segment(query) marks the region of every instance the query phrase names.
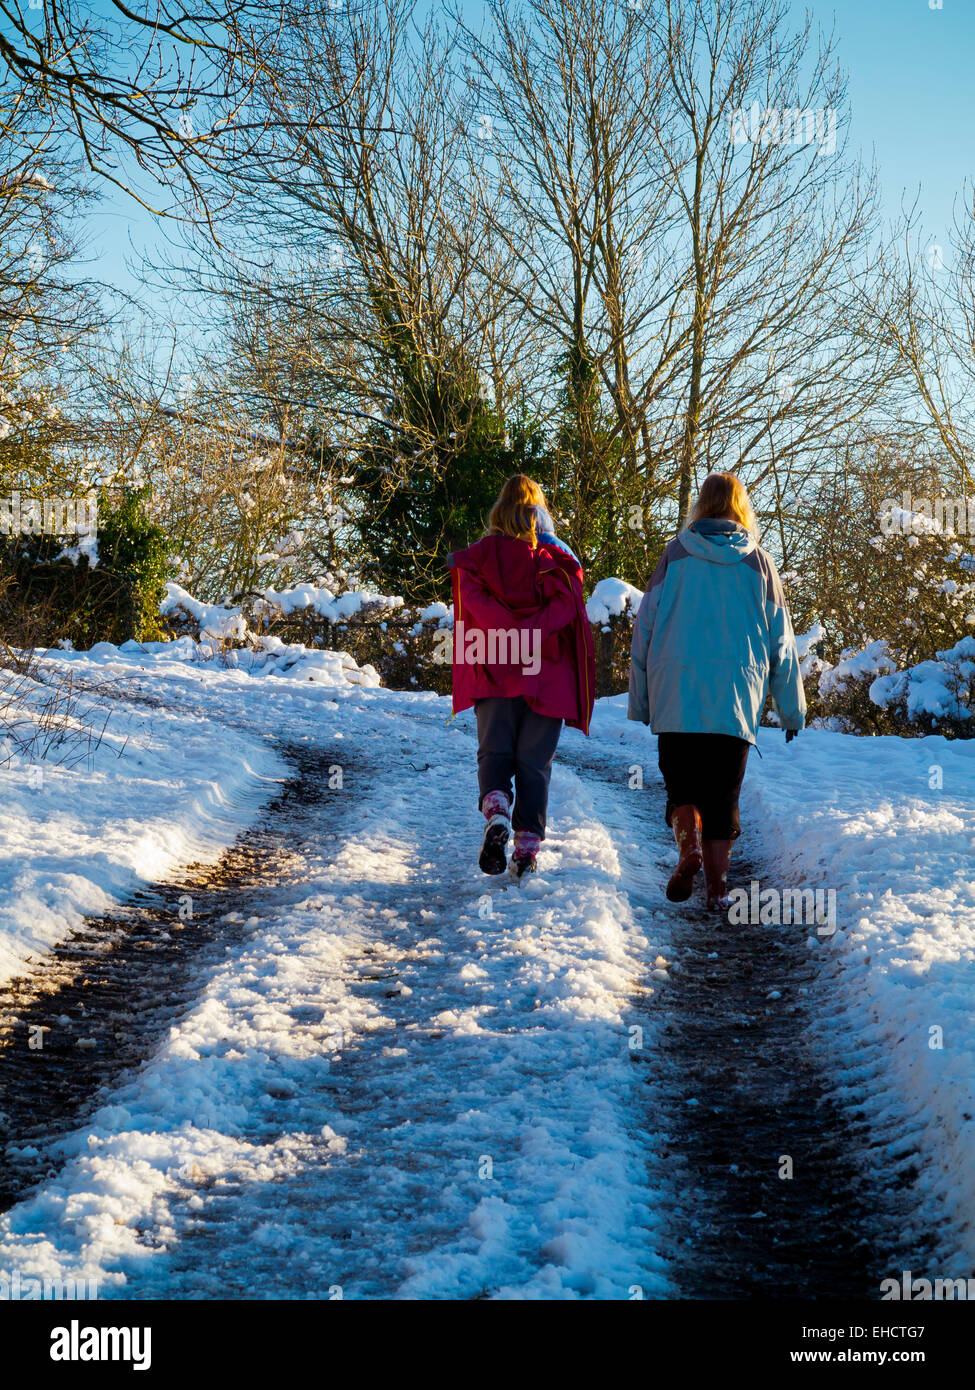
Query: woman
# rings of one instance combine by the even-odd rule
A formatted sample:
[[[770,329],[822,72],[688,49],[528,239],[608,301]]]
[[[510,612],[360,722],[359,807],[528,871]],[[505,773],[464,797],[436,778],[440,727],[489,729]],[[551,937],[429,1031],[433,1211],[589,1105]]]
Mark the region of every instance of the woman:
[[[479,807],[487,821],[478,863],[484,873],[497,874],[506,870],[506,845],[513,829],[515,847],[509,871],[518,878],[535,870],[537,854],[545,832],[550,773],[563,722],[588,734],[593,705],[595,672],[592,637],[584,606],[582,570],[576,558],[555,536],[542,489],[523,473],[508,478],[493,508],[486,537],[447,558],[452,570],[454,613],[453,713],[475,706],[478,735]]]
[[[658,760],[667,790],[666,818],[675,835],[680,860],[667,886],[667,898],[678,903],[690,897],[697,872],[704,866],[708,908],[723,911],[728,908],[727,879],[732,844],[740,833],[738,799],[748,757],[769,691],[788,743],[803,727],[806,707],[795,640],[781,582],[772,559],[757,543],[755,518],[745,487],[735,475],[715,472],[706,478],[686,529],[666,547],[646,591],[635,622],[631,650],[628,718],[649,724],[658,738]]]

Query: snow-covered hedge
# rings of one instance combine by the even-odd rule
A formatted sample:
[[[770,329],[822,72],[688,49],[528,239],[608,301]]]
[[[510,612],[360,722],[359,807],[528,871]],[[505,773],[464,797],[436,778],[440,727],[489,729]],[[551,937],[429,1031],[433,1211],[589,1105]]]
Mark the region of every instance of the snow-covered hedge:
[[[805,646],[800,643],[810,720],[840,731],[870,734],[922,735],[935,731],[968,738],[973,732],[967,708],[971,685],[965,667],[967,640],[975,628],[975,562],[969,536],[956,534],[924,511],[910,511],[888,500],[877,513],[878,534],[870,535],[868,517],[864,534],[852,533],[838,553],[834,534],[835,565],[828,578],[819,570],[787,576],[790,605],[810,626]]]
[[[179,635],[184,635],[191,627],[199,640],[212,639],[224,640],[245,639],[249,630],[242,608],[200,602],[175,583],[170,582],[165,585],[166,592],[159,609],[161,617],[170,619],[175,627],[180,629]]]
[[[975,705],[975,638],[967,635],[949,649],[937,651],[932,659],[901,668],[886,639],[876,639],[860,651],[845,650],[832,666],[818,657],[813,648],[826,636],[820,623],[811,632],[798,639],[809,710],[809,722],[841,732],[882,735],[921,736],[935,733],[968,738],[975,733],[972,716]]]
[[[306,583],[279,592],[272,589],[235,596],[229,604],[207,604],[196,599],[177,584],[169,583],[159,612],[174,636],[188,635],[196,641],[228,651],[261,648],[262,642],[275,638],[311,649],[347,652],[358,665],[374,668],[386,686],[397,689],[431,689],[446,695],[451,689],[450,643],[443,640],[443,633],[453,626],[452,607],[439,601],[418,609],[407,605],[401,597],[365,592],[337,593]],[[606,579],[597,584],[587,604],[596,650],[598,695],[616,694],[626,689],[633,616],[643,592],[620,579]]]
[[[844,652],[835,666],[822,666],[818,680],[819,696],[844,695],[850,686],[859,682],[896,671],[896,663],[891,655],[886,640],[880,639],[872,642],[862,652]]]
[[[586,604],[587,614],[592,624],[609,625],[613,617],[627,617],[631,622],[643,599],[643,592],[625,581],[615,578],[607,578],[598,582]]]
[[[439,630],[453,626],[452,610],[441,602],[419,609],[409,608],[401,597],[356,590],[337,595],[326,588],[305,583],[280,591],[272,589],[235,596],[229,604],[207,604],[194,598],[177,584],[168,583],[160,611],[174,635],[189,635],[198,641],[218,645],[226,652],[244,649],[267,652],[273,643],[327,655],[344,654],[359,668],[375,672],[385,685],[399,689],[424,688],[446,693],[450,690],[449,645],[436,641]]]
[[[905,670],[879,676],[870,684],[869,697],[874,704],[889,711],[894,719],[924,733],[945,733],[960,737],[971,737],[973,733],[972,719],[975,708],[975,638],[968,635],[949,649],[937,652],[936,659],[922,662]]]
[[[337,596],[326,588],[306,583],[279,592],[271,588],[238,596],[238,601],[225,604],[207,604],[197,600],[178,584],[170,582],[165,585],[165,596],[160,605],[160,615],[180,620],[182,615],[198,625],[200,637],[245,638],[249,632],[265,630],[280,619],[300,615],[334,624],[403,607],[403,598],[385,596],[366,591],[351,591]]]
[[[390,688],[451,691],[450,645],[442,635],[453,626],[452,608],[442,602],[415,609],[398,597],[366,592],[338,594],[310,584],[237,596],[232,604],[205,604],[171,582],[160,610],[174,635],[189,634],[195,641],[226,652],[247,649],[267,657],[297,648],[303,653],[346,654],[356,669],[367,669]],[[860,650],[845,650],[831,663],[820,654],[829,641],[827,626],[818,621],[796,637],[808,702],[808,723],[848,733],[922,735],[934,732],[969,738],[973,733],[971,710],[975,707],[975,637],[966,637],[928,660],[907,667],[886,638],[871,640]],[[627,689],[632,622],[644,592],[623,580],[608,577],[596,585],[585,607],[593,629],[597,666],[597,694],[604,697]]]

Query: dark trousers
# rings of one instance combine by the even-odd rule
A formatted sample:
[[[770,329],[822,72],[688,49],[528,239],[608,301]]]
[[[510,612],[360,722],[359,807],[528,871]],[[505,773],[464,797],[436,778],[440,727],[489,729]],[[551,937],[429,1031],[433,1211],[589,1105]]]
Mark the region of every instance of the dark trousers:
[[[510,798],[512,778],[515,786],[515,799],[512,820],[513,829],[528,831],[544,839],[551,768],[561,732],[562,720],[534,712],[522,697],[494,697],[477,700],[475,704],[479,745],[478,749],[479,809],[484,796],[490,791],[503,790]]]
[[[678,732],[658,734],[658,762],[667,790],[665,817],[669,826],[675,807],[691,804],[697,807],[702,817],[702,839],[734,840],[740,835],[739,796],[751,744],[743,739],[728,735]]]

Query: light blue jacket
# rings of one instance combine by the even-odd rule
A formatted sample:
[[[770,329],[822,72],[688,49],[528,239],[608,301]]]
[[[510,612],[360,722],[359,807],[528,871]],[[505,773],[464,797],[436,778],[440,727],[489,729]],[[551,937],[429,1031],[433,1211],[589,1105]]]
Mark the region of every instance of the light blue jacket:
[[[804,726],[806,706],[795,639],[782,585],[772,559],[743,528],[730,521],[706,519],[685,530],[666,547],[643,598],[633,628],[627,718],[651,725],[652,732],[695,732],[734,735],[753,744],[768,692],[784,729],[800,730]]]

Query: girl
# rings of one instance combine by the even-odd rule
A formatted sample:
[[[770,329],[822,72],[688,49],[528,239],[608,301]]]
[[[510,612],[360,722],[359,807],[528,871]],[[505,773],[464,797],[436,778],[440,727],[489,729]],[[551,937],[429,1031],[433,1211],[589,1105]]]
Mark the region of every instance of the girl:
[[[658,757],[667,792],[666,818],[674,832],[680,858],[667,886],[667,898],[678,903],[690,897],[696,873],[704,865],[708,908],[724,911],[728,908],[727,879],[732,843],[741,832],[738,802],[749,750],[769,691],[788,743],[803,728],[806,707],[795,640],[782,585],[771,557],[757,545],[755,517],[745,488],[736,475],[720,472],[707,476],[687,528],[665,548],[639,608],[632,639],[628,718],[648,724],[658,736]]]
[[[536,858],[545,830],[550,773],[563,722],[588,734],[594,699],[595,671],[592,636],[584,604],[582,570],[575,556],[555,537],[542,489],[523,473],[509,477],[491,512],[488,531],[483,539],[447,558],[452,571],[454,616],[453,713],[475,706],[478,735],[479,808],[488,820],[478,861],[483,872],[497,875],[506,869],[506,844],[514,829],[514,851],[509,871],[516,877],[535,870]]]

